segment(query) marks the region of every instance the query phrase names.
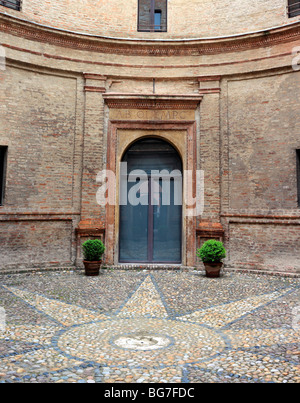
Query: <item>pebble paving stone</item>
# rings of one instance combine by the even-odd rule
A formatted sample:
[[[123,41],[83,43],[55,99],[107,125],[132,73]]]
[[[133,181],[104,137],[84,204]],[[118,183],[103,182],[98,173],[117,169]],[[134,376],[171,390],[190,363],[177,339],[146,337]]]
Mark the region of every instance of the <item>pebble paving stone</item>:
[[[97,277],[86,277],[81,270],[41,271],[0,275],[0,307],[5,310],[5,326],[0,328],[0,383],[269,383],[300,383],[300,278],[223,271],[219,279],[207,279],[201,271],[167,270],[105,270]]]

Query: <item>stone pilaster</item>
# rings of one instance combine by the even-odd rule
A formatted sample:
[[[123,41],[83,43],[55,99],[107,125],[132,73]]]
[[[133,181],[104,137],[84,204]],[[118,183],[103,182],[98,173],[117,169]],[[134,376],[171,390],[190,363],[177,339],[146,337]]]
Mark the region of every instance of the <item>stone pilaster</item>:
[[[99,185],[96,181],[97,175],[103,168],[103,158],[105,147],[103,143],[104,109],[103,93],[106,91],[106,77],[96,74],[84,74],[85,83],[84,90],[85,91],[84,124],[83,166],[82,173],[81,220],[76,231],[77,233],[78,251],[77,256],[79,259],[81,252],[81,244],[83,240],[89,237],[104,238],[105,226],[105,206],[99,206],[96,199],[96,195]]]
[[[199,92],[203,97],[200,108],[200,134],[198,155],[200,160],[200,167],[204,172],[205,183],[204,194],[205,202],[203,216],[198,220],[197,227],[198,246],[206,240],[212,238],[219,239],[223,239],[223,229],[220,220],[220,210],[221,206],[220,195],[221,177],[220,179],[221,165],[220,157],[221,153],[220,126],[220,76],[206,76],[198,78],[199,86]]]

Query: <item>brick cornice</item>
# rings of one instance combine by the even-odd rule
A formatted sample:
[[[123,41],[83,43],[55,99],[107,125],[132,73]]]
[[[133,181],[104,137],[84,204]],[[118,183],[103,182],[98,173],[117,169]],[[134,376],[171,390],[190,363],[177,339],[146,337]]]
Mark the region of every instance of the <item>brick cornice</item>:
[[[207,88],[203,89],[199,89],[199,94],[203,95],[205,94],[216,93],[220,93],[221,91],[221,89],[219,88]]]
[[[106,90],[105,87],[101,87],[89,86],[85,86],[84,89],[87,92],[96,92],[105,93]]]
[[[202,99],[202,95],[174,95],[152,94],[128,94],[106,93],[103,97],[105,101],[109,108],[126,109],[158,109],[162,110],[167,109],[184,109],[182,110],[196,109],[198,104]]]
[[[43,43],[80,50],[110,54],[140,56],[191,56],[214,54],[229,52],[240,52],[246,50],[272,46],[282,43],[299,40],[300,38],[300,22],[292,25],[272,29],[250,34],[243,34],[230,37],[206,39],[174,41],[170,39],[163,42],[144,41],[124,39],[111,39],[95,36],[75,33],[44,26],[0,13],[0,31],[22,38]]]
[[[294,215],[280,214],[272,214],[268,213],[264,214],[258,214],[228,213],[222,213],[221,216],[222,217],[228,218],[233,219],[231,218],[237,219],[241,218],[260,219],[280,219],[280,220],[285,219],[294,220],[292,219],[299,220],[300,218],[300,214],[298,213]]]
[[[201,222],[196,229],[196,233],[198,236],[205,237],[223,237],[224,235],[224,229],[221,223]]]
[[[106,81],[107,77],[99,74],[88,73],[84,73],[84,77],[87,81],[87,79],[93,80]]]

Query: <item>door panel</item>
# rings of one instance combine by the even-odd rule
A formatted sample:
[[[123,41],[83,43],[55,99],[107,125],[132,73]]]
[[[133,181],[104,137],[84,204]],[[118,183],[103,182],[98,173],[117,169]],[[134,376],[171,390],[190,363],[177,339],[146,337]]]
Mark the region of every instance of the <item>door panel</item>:
[[[154,204],[152,207],[153,209],[153,262],[181,262],[181,229],[182,219],[181,220],[182,205],[174,205],[174,179],[169,182],[170,188],[170,205],[164,205],[162,196],[163,188],[162,179],[159,182],[159,205]]]
[[[129,203],[124,206],[120,206],[120,261],[131,262],[148,262],[148,205],[139,204],[135,206]],[[128,183],[128,191],[140,181],[137,181],[132,183]]]
[[[121,177],[121,181],[127,181],[127,184],[121,183],[121,200],[126,200],[128,204],[120,206],[120,224],[119,257],[120,262],[161,263],[181,263],[182,204],[182,182],[181,177],[182,167],[180,158],[174,148],[164,141],[155,139],[147,139],[136,142],[126,153],[122,161],[127,162],[127,175]],[[143,178],[131,176],[130,173],[137,170],[144,171]],[[168,173],[173,172],[171,179]],[[135,195],[134,200],[131,195]],[[145,205],[145,200],[149,201]]]

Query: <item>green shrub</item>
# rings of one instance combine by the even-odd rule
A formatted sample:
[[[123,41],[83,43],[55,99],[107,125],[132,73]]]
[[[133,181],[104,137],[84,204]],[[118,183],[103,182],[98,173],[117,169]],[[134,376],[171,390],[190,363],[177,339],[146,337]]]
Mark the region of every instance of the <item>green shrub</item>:
[[[105,250],[105,246],[101,240],[96,239],[94,240],[88,240],[84,242],[82,246],[83,250],[84,259],[87,261],[100,261]]]
[[[211,263],[215,262],[219,262],[224,258],[226,257],[226,251],[224,247],[222,242],[214,240],[208,240],[203,244],[201,248],[198,249],[196,255],[204,262]]]

